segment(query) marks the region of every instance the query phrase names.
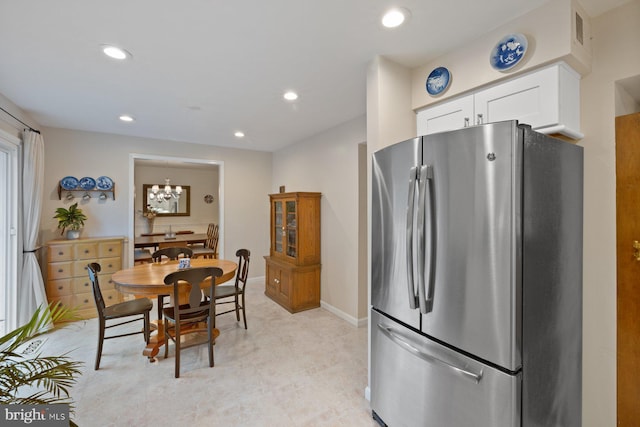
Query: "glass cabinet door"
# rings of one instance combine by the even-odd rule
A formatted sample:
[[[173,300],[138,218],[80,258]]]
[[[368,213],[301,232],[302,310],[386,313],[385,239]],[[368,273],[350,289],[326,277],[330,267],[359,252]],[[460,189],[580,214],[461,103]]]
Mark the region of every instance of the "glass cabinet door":
[[[286,201],[286,235],[287,255],[295,258],[297,255],[297,235],[296,212],[296,201]]]
[[[274,201],[274,225],[273,236],[274,251],[278,253],[283,253],[283,236],[284,232],[283,223],[283,205],[282,201]]]

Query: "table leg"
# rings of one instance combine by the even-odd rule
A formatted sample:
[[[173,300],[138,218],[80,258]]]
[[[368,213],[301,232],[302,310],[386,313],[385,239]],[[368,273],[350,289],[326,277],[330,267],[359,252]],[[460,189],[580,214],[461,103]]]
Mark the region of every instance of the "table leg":
[[[143,355],[149,358],[154,358],[158,354],[160,347],[165,344],[164,328],[164,324],[162,320],[152,320],[150,326],[152,330],[155,330],[155,333],[152,332],[149,339],[149,342],[143,351]]]
[[[155,320],[151,322],[151,329],[155,329],[155,333],[152,333],[150,337],[149,342],[143,351],[143,355],[151,359],[153,359],[159,352],[160,347],[166,344],[164,332],[164,322],[162,321]],[[183,343],[190,337],[187,333],[191,328],[200,329],[206,329],[206,324],[200,323],[184,329],[185,335],[180,337]],[[217,328],[213,328],[212,332],[214,342],[221,332]],[[192,344],[201,344],[203,340],[198,340]],[[204,340],[206,342],[206,337],[205,335]]]

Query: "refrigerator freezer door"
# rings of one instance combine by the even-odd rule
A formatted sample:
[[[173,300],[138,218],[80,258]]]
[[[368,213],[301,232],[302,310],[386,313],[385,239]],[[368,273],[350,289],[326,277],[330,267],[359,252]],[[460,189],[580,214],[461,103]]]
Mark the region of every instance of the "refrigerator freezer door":
[[[423,163],[432,167],[436,226],[435,269],[432,312],[422,316],[422,332],[480,358],[514,372],[521,367],[520,325],[521,275],[521,231],[522,133],[515,122],[502,122],[426,136],[423,145]],[[431,259],[432,255],[427,249],[424,256]]]
[[[428,339],[373,310],[371,314],[371,336],[372,342],[371,365],[371,408],[387,425],[396,427],[407,426],[503,427],[520,427],[520,404],[521,374],[510,375],[458,353]]]
[[[416,267],[418,241],[414,236],[413,230],[417,228],[417,213],[411,207],[417,205],[419,186],[417,178],[420,169],[421,139],[416,138],[382,149],[374,154],[372,164],[371,281],[371,302],[374,307],[417,329],[420,327],[420,319],[417,284],[419,277]]]

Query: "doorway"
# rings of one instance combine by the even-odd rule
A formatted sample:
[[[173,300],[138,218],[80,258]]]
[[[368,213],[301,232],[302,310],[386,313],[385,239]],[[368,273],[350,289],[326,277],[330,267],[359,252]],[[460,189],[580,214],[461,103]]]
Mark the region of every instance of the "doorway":
[[[638,283],[640,276],[640,220],[637,213],[640,208],[640,123],[640,113],[616,117],[616,239],[617,261],[617,426],[635,426],[640,419],[640,352],[640,289]]]
[[[219,256],[224,257],[224,162],[216,160],[197,159],[143,154],[130,154],[130,189],[129,212],[131,212],[129,219],[129,231],[130,241],[133,242],[135,237],[145,231],[142,223],[142,190],[144,184],[164,184],[165,179],[170,178],[173,185],[190,185],[190,199],[191,207],[189,215],[172,216],[168,218],[155,219],[155,231],[167,231],[168,227],[172,224],[172,231],[195,228],[196,233],[205,233],[209,222],[215,221],[220,225],[219,238]],[[155,176],[158,182],[137,182],[135,178],[140,176],[138,172],[143,170],[147,173],[144,177]],[[133,260],[134,244],[129,244],[129,259],[131,265]],[[201,176],[210,177],[211,182],[203,186]],[[209,212],[213,209],[212,215],[203,214],[203,211]],[[156,170],[155,175],[148,172]]]

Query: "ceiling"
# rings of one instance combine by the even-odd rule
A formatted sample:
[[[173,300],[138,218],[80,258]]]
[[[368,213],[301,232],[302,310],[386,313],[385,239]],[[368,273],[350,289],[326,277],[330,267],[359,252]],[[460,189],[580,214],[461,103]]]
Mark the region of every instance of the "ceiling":
[[[366,67],[377,54],[409,67],[416,67],[543,4],[546,0],[457,0],[445,1],[405,0],[400,3],[384,0],[245,0],[239,1],[205,0],[160,1],[156,0],[114,0],[98,2],[71,0],[0,0],[0,92],[43,126],[91,131],[266,151],[274,151],[365,114]],[[410,9],[411,17],[403,27],[389,30],[380,25],[381,14],[393,5]],[[580,0],[588,15],[594,17],[629,0]],[[116,44],[132,53],[131,60],[118,62],[101,54],[102,44]],[[283,101],[282,94],[291,88],[301,95],[295,102]],[[121,113],[135,116],[133,124],[118,121]],[[238,129],[247,135],[241,140],[232,136]]]

